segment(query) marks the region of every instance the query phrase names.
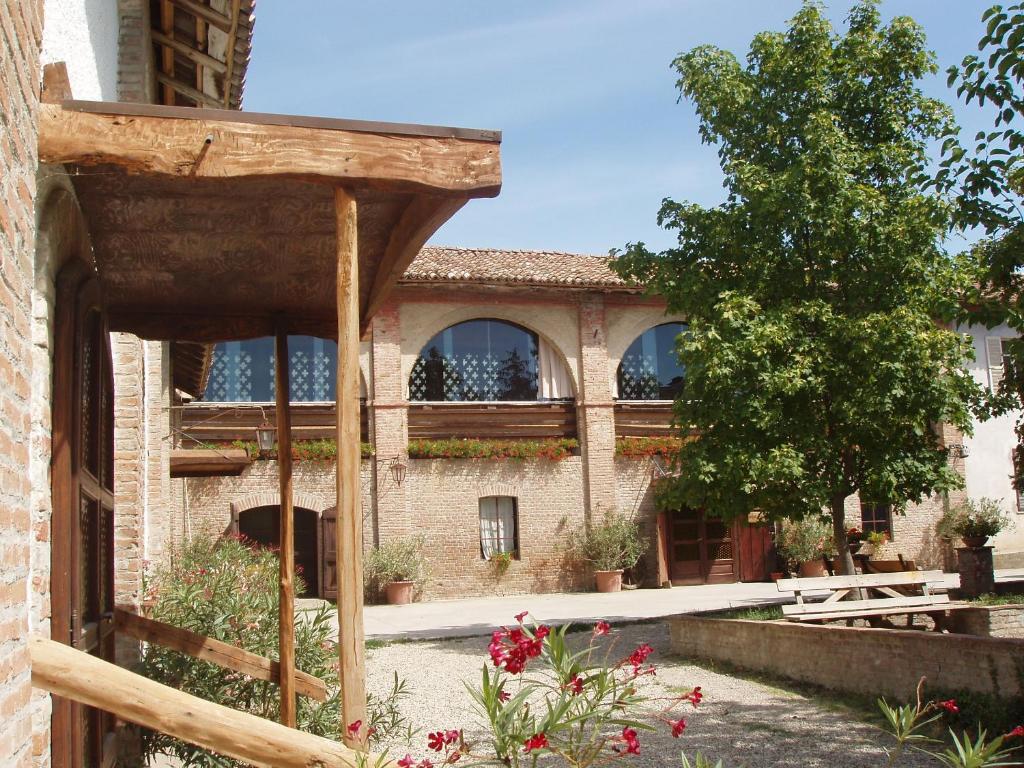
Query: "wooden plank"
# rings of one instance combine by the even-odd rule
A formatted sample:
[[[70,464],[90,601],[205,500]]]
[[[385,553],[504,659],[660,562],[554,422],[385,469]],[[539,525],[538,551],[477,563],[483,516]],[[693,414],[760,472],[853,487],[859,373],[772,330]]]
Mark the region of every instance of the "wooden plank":
[[[869,610],[888,610],[894,608],[905,608],[931,606],[943,607],[950,602],[948,595],[934,595],[932,596],[906,596],[898,598],[881,598],[857,600],[851,600],[829,603],[811,603],[782,605],[782,609],[785,616],[798,615],[815,615],[825,613],[835,613],[844,615],[848,613]]]
[[[246,119],[201,119],[175,109],[175,119],[155,116],[137,116],[127,120],[121,115],[79,111],[67,104],[39,106],[39,155],[41,163],[116,164],[131,173],[187,177],[208,135],[215,138],[194,176],[201,178],[287,176],[317,180],[344,180],[349,183],[369,183],[379,188],[481,197],[498,195],[501,183],[500,152],[497,143],[459,139],[370,133],[339,129],[320,129],[259,124]]]
[[[296,726],[296,701],[294,680],[295,666],[294,599],[294,523],[291,430],[289,400],[290,396],[288,338],[286,327],[279,326],[275,337],[275,385],[280,503],[279,611],[279,655],[281,670],[280,693],[280,715],[282,724],[292,727]]]
[[[28,640],[33,686],[65,698],[112,713],[122,720],[140,725],[252,765],[280,768],[308,768],[312,766],[357,768],[362,764],[355,752],[342,744],[217,704],[168,687],[68,646],[34,635]],[[367,764],[375,765],[376,758],[370,756]]]
[[[175,105],[174,90],[169,83],[160,80],[161,75],[171,81],[173,77],[175,68],[173,51],[163,47],[161,54],[161,71],[155,72],[157,79],[162,83],[163,103],[170,105]],[[165,36],[172,37],[174,26],[174,7],[169,0],[160,0],[160,29]]]
[[[227,33],[232,29],[233,20],[227,16],[215,10],[206,4],[195,0],[171,0],[171,4],[175,5],[187,12],[197,17],[202,19],[211,25]]]
[[[60,61],[44,65],[43,72],[43,81],[40,96],[41,101],[45,103],[58,104],[73,97],[68,73],[65,62]]]
[[[223,86],[223,104],[224,108],[230,108],[234,83],[236,46],[238,31],[240,0],[231,0],[231,26],[227,33],[226,50],[226,73]]]
[[[155,42],[180,53],[198,66],[205,67],[221,73],[226,72],[226,64],[164,33],[153,30],[151,34]]]
[[[217,100],[198,90],[192,86],[181,81],[172,76],[159,72],[155,73],[156,80],[164,86],[165,93],[170,89],[194,101],[200,105],[220,105]]]
[[[943,624],[943,616],[949,611],[953,611],[972,607],[968,605],[948,604],[949,605],[909,607],[888,609],[868,609],[857,611],[838,611],[819,614],[796,615],[787,618],[787,620],[804,622],[813,621],[843,620],[855,618],[871,618],[894,615],[923,614],[933,616],[938,625]],[[936,628],[941,632],[941,625]]]
[[[280,666],[277,662],[233,645],[121,609],[115,609],[115,630],[141,641],[169,648],[257,679],[279,684]],[[296,691],[302,695],[318,701],[326,701],[328,697],[327,687],[323,680],[304,672],[296,671]]]
[[[903,586],[942,581],[944,577],[942,571],[934,570],[932,571],[912,571],[883,574],[862,574],[854,575],[780,579],[777,583],[778,592],[784,592],[854,588],[881,586]]]
[[[339,651],[342,721],[340,731],[349,747],[361,747],[358,736],[349,733],[347,726],[356,721],[367,722],[363,619],[362,520],[360,481],[359,405],[359,353],[360,349],[358,253],[358,217],[356,199],[344,189],[338,188],[336,192],[337,230],[337,320],[338,324],[337,391],[338,432],[336,554],[338,586]]]
[[[170,477],[206,476],[217,475],[236,475],[252,463],[245,449],[228,448],[218,449],[172,449],[170,457]]]

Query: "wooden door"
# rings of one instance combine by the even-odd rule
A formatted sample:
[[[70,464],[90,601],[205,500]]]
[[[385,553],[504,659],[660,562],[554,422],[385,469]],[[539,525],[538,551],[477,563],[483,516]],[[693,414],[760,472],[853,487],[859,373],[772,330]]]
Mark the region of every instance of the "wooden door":
[[[320,561],[321,567],[320,590],[320,597],[327,599],[337,599],[338,595],[337,566],[336,509],[332,508],[323,512],[320,519]]]
[[[707,518],[700,510],[684,509],[669,512],[670,561],[669,568],[672,583],[679,585],[726,583],[735,581],[737,577],[737,562],[733,552],[733,527],[716,518]]]
[[[740,580],[746,582],[763,581],[769,578],[770,574],[775,568],[775,553],[771,526],[759,523],[737,523],[736,528],[736,542],[739,560]]]
[[[53,402],[51,589],[52,612],[51,637],[113,663],[114,653],[113,383],[109,338],[96,282],[82,270],[71,266],[58,277],[54,354]],[[112,714],[54,697],[52,720],[52,763],[59,768],[84,768],[111,765],[115,756]]]

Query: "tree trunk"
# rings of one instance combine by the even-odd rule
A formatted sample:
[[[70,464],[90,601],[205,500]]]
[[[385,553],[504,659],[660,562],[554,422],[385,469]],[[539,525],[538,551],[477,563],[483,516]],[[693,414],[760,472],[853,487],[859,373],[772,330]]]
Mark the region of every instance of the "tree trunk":
[[[845,497],[835,497],[830,504],[833,524],[834,541],[837,551],[836,560],[840,573],[844,575],[852,575],[856,572],[847,537],[845,518]]]

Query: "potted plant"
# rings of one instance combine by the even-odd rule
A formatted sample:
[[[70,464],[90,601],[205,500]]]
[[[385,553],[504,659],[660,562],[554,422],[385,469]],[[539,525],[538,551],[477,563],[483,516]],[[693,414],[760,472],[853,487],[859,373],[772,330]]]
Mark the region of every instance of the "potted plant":
[[[622,570],[634,567],[647,550],[648,542],[642,535],[637,522],[609,512],[601,521],[579,529],[570,539],[570,552],[576,560],[588,563],[595,571],[596,586],[598,592],[616,592],[622,589]]]
[[[954,507],[945,515],[939,526],[940,535],[960,537],[966,547],[977,548],[985,546],[988,538],[995,535],[1005,528],[1009,521],[997,500],[983,497],[977,500],[967,499]]]
[[[826,576],[824,557],[834,554],[834,546],[830,527],[820,519],[789,522],[783,528],[778,544],[779,552],[790,561],[798,566],[800,577]]]
[[[847,540],[851,554],[855,554],[860,551],[865,540],[865,533],[859,528],[855,526],[847,529]]]
[[[871,531],[866,536],[864,540],[870,548],[867,554],[877,555],[883,546],[889,542],[889,537],[887,533],[878,531]]]
[[[411,537],[388,541],[368,551],[364,558],[364,585],[369,597],[374,598],[384,593],[389,605],[403,605],[411,603],[417,586],[422,579],[425,572],[425,563],[423,555],[424,537]]]

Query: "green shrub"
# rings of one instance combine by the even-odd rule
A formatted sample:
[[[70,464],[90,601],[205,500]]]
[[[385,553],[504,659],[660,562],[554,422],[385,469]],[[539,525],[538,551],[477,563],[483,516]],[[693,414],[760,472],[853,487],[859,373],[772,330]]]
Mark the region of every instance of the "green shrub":
[[[948,509],[938,524],[936,530],[941,537],[947,539],[994,536],[1006,527],[1010,522],[998,501],[988,498],[981,498],[976,501],[968,499]]]
[[[155,599],[150,614],[154,619],[222,641],[271,659],[278,659],[278,555],[234,538],[215,542],[197,538],[175,554],[171,564],[157,570],[147,582],[148,594]],[[143,655],[142,672],[146,677],[216,703],[272,720],[279,720],[279,686],[149,643]],[[333,638],[335,626],[334,612],[326,604],[295,622],[295,667],[326,682],[329,698],[323,703],[299,695],[297,699],[297,726],[302,730],[336,740],[340,734],[340,708],[337,679],[338,650]],[[167,754],[190,766],[232,766],[238,763],[160,733],[150,732],[143,734],[146,755]],[[407,695],[404,684],[396,678],[392,694],[383,699],[368,698],[369,726],[378,728],[371,742],[407,728],[396,708],[396,700]]]
[[[408,456],[414,459],[541,459],[556,461],[566,459],[579,449],[579,441],[573,438],[560,439],[514,440],[472,439],[452,438],[450,439],[421,439],[411,440],[408,445]]]
[[[569,536],[569,554],[572,559],[588,563],[595,571],[609,571],[625,569],[633,567],[645,553],[648,547],[648,542],[642,535],[637,523],[619,515],[607,513],[601,522],[579,528]]]
[[[785,523],[778,545],[779,553],[789,561],[797,563],[812,561],[834,553],[834,545],[830,526],[821,520],[807,519],[799,521]]]
[[[418,536],[390,541],[365,552],[363,565],[364,593],[367,600],[377,600],[388,583],[398,581],[415,581],[417,591],[421,586],[426,573],[426,564],[423,552],[425,544],[424,536]]]

